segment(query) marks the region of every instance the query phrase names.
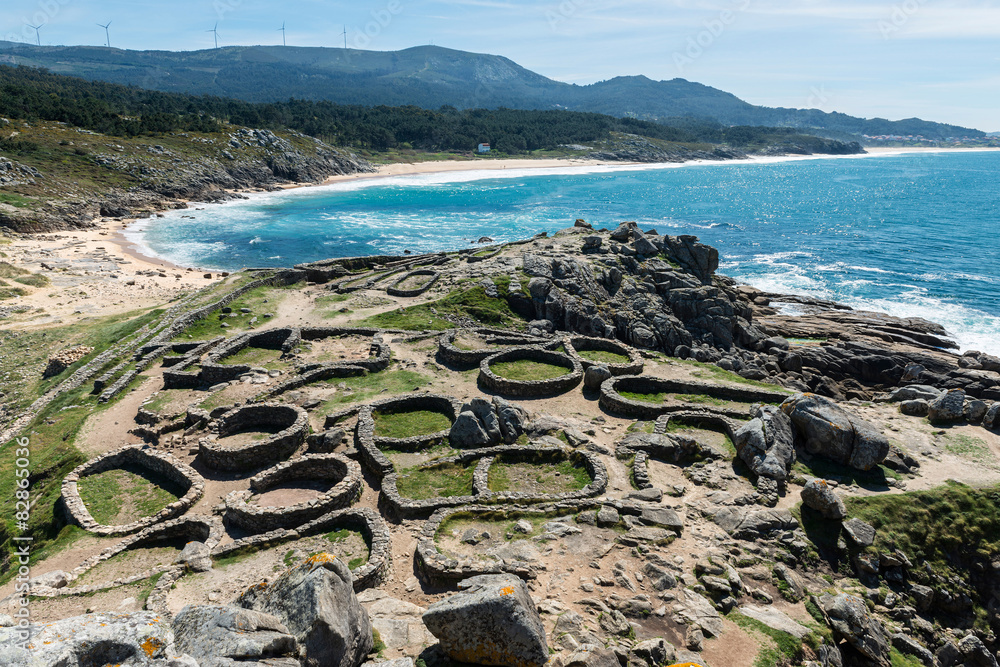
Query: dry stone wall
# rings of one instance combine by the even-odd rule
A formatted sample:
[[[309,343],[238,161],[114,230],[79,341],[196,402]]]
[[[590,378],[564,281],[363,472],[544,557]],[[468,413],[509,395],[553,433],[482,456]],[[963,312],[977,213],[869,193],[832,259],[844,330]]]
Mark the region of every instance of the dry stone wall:
[[[64,506],[70,521],[88,531],[102,536],[125,535],[165,521],[181,514],[194,505],[204,492],[204,480],[195,470],[170,454],[153,449],[147,445],[137,444],[124,447],[101,455],[76,468],[64,478],[61,489]],[[110,526],[100,524],[94,520],[79,494],[78,483],[82,478],[131,464],[149,470],[168,479],[186,489],[186,495],[171,503],[155,514],[124,525]]]
[[[287,458],[304,442],[309,429],[308,413],[298,406],[272,403],[264,403],[241,406],[228,411],[218,419],[218,434],[220,438],[255,428],[282,428],[279,432],[261,441],[241,445],[229,446],[214,440],[203,440],[199,446],[199,455],[206,465],[217,470],[240,471],[259,468]]]
[[[280,528],[289,528],[301,525],[330,512],[350,505],[360,496],[363,481],[360,466],[355,462],[339,454],[309,454],[280,464],[262,472],[250,479],[250,489],[229,493],[225,499],[226,512],[225,517],[227,522],[254,533],[260,533]],[[295,480],[313,480],[328,481],[332,487],[318,497],[289,506],[275,507],[259,505],[251,501],[251,495],[262,493],[274,487]]]
[[[560,394],[571,390],[580,384],[583,378],[583,368],[579,361],[568,355],[539,347],[519,347],[497,353],[482,360],[480,364],[479,382],[485,388],[505,396],[516,397],[540,397]],[[496,363],[515,362],[523,360],[532,361],[550,364],[566,368],[566,374],[552,379],[529,381],[514,380],[497,375],[490,367]]]
[[[729,387],[711,384],[673,380],[650,376],[620,376],[611,378],[602,383],[600,390],[599,404],[601,408],[611,413],[638,419],[654,420],[662,414],[689,411],[689,407],[654,403],[627,398],[621,395],[620,391],[642,394],[672,393],[683,394],[705,395],[722,400],[750,403],[780,403],[789,397],[788,393],[763,389]],[[711,408],[705,408],[711,412],[726,414],[724,411]]]

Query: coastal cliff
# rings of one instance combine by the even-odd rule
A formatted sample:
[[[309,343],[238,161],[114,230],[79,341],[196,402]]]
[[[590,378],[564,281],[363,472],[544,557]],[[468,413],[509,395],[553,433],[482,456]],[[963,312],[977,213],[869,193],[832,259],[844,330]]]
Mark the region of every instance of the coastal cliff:
[[[243,192],[273,189],[282,185],[320,182],[331,176],[375,172],[375,166],[350,152],[331,147],[321,141],[295,132],[279,133],[231,126],[221,133],[176,132],[152,138],[112,137],[58,123],[40,122],[33,124],[0,120],[7,134],[16,139],[17,151],[0,160],[0,186],[8,189],[0,194],[0,225],[22,234],[86,228],[99,218],[124,218],[147,217],[157,211],[185,206],[186,200],[219,201],[237,197]]]

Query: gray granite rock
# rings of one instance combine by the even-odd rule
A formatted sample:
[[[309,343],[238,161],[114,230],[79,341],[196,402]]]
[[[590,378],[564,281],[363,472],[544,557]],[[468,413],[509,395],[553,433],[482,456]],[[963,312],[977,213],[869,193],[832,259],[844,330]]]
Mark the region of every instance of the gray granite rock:
[[[890,667],[889,652],[890,648],[888,637],[882,625],[869,611],[864,601],[856,596],[844,594],[825,595],[820,598],[819,605],[827,617],[836,638],[845,640],[856,650],[881,667]]]
[[[232,606],[210,605],[188,605],[181,610],[173,620],[176,651],[190,655],[199,662],[200,667],[207,667],[222,658],[238,661],[259,661],[271,658],[296,657],[298,649],[296,640],[278,618],[268,614]]]
[[[825,518],[837,520],[843,519],[846,515],[846,507],[840,498],[824,479],[811,479],[805,484],[801,493],[802,500],[805,505],[817,511]]]
[[[513,575],[482,575],[462,581],[459,585],[460,592],[431,605],[423,617],[424,623],[433,635],[438,638],[442,650],[453,659],[468,663],[509,667],[541,667],[549,658],[544,626],[523,580]]]
[[[303,664],[308,667],[357,667],[363,662],[373,646],[372,627],[368,614],[360,604],[354,591],[352,575],[346,564],[326,554],[319,554],[286,571],[267,587],[251,587],[235,602],[240,606],[270,614],[278,618],[296,638],[304,654]]]
[[[18,627],[0,628],[0,665],[15,667],[51,667],[55,665],[70,667],[116,664],[126,664],[130,667],[152,667],[160,664],[169,656],[175,655],[174,636],[169,624],[154,612],[138,612],[122,614],[109,612],[99,612],[36,625],[30,640],[30,650],[19,647],[22,640]]]

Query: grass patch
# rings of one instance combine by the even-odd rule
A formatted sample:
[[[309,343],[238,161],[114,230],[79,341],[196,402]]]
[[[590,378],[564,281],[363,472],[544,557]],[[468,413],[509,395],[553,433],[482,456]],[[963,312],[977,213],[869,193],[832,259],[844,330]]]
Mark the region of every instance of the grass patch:
[[[944,444],[944,450],[956,456],[982,464],[996,464],[996,459],[986,442],[980,438],[961,434],[948,434],[943,436]]]
[[[737,625],[751,634],[755,634],[763,638],[760,648],[754,662],[754,667],[774,667],[778,665],[786,665],[799,664],[802,656],[802,642],[792,635],[782,631],[773,629],[754,619],[735,611],[729,613],[726,617]]]
[[[222,557],[214,559],[214,567],[223,568],[243,561],[255,554],[259,550],[255,547],[244,547]]]
[[[798,459],[792,464],[791,471],[806,476],[811,476],[826,479],[837,479],[849,484],[855,483],[864,488],[871,490],[883,490],[888,487],[888,479],[901,479],[902,477],[899,473],[888,468],[883,465],[879,465],[868,471],[863,471],[816,456],[808,462]]]
[[[17,277],[13,279],[15,282],[37,288],[48,286],[51,282],[49,278],[43,275],[37,274],[28,275]]]
[[[28,291],[23,288],[6,286],[6,283],[0,282],[0,300],[6,300],[28,295]]]
[[[0,261],[0,278],[9,279],[21,276],[28,275],[30,272],[24,269],[14,266],[14,265],[4,261]]]
[[[374,435],[379,437],[400,438],[430,434],[449,429],[452,421],[444,414],[428,410],[415,410],[417,411],[385,413],[377,411],[373,412],[375,426]]]
[[[238,352],[217,362],[224,365],[242,365],[244,364],[256,367],[262,367],[272,370],[276,370],[286,368],[288,364],[280,360],[281,352],[277,350],[253,347],[246,347]]]
[[[82,500],[94,519],[99,523],[105,525],[113,525],[116,520],[120,520],[123,511],[128,510],[131,515],[126,522],[155,514],[172,502],[183,496],[179,489],[172,489],[173,485],[155,478],[147,471],[141,468],[123,467],[80,478],[77,485]]]
[[[557,463],[537,462],[524,462],[508,463],[498,460],[490,466],[488,476],[488,488],[495,492],[521,491],[525,489],[525,484],[541,487],[547,493],[563,493],[581,490],[593,481],[585,467],[566,460]]]
[[[496,363],[490,366],[491,370],[498,376],[517,381],[541,381],[561,377],[569,374],[573,371],[567,367],[526,359]]]
[[[923,663],[915,656],[909,656],[902,654],[899,650],[894,647],[890,647],[889,658],[892,667],[923,667]]]
[[[335,306],[350,299],[352,295],[348,294],[331,294],[318,297],[314,300],[315,306],[314,311],[318,313],[321,318],[328,319],[333,318],[343,314],[340,308],[336,308]]]
[[[592,361],[600,363],[619,364],[628,363],[630,359],[625,355],[613,352],[602,350],[577,350],[578,355],[583,358]]]
[[[350,391],[341,390],[318,409],[322,412],[334,410],[345,404],[364,401],[377,395],[392,395],[410,392],[428,384],[431,380],[422,374],[407,370],[389,370],[378,373],[349,378],[333,378],[326,382],[340,386],[342,382]]]
[[[454,463],[443,463],[435,465],[407,469],[400,472],[397,477],[397,489],[401,496],[416,500],[443,497],[467,496],[472,494],[475,465],[464,466]]]
[[[263,313],[273,312],[290,292],[301,287],[302,282],[290,285],[276,286],[261,286],[247,292],[229,304],[230,314],[223,313],[221,308],[211,312],[204,318],[193,323],[173,339],[178,341],[197,340],[205,340],[227,335],[235,330],[243,330],[251,327],[250,320],[258,317],[257,326],[264,322]],[[250,309],[247,314],[240,311],[244,308]],[[229,327],[221,327],[224,322]]]
[[[784,393],[791,395],[793,392],[777,385],[748,379],[741,376],[736,373],[725,370],[713,364],[687,359],[686,360],[676,359],[677,362],[695,367],[696,370],[692,371],[692,376],[704,379],[711,379],[756,387]]]
[[[880,496],[845,498],[849,516],[861,518],[877,528],[875,546],[880,550],[900,549],[913,561],[927,560],[934,566],[944,568],[964,558],[979,557],[988,561],[1000,552],[1000,487],[996,486],[978,489],[953,481],[948,481],[942,486],[930,490]]]
[[[478,286],[467,290],[456,290],[440,300],[378,314],[359,321],[358,326],[373,326],[390,329],[413,330],[443,330],[452,328],[456,325],[446,317],[470,319],[480,323],[493,326],[510,327],[523,320],[515,315],[504,298],[495,298],[487,296],[483,287]]]
[[[676,394],[675,400],[688,403],[714,405],[714,406],[725,407],[732,404],[728,401],[703,394]]]
[[[5,192],[0,192],[0,203],[8,204],[17,208],[31,208],[35,202],[27,197],[24,197],[15,193]]]
[[[651,394],[622,391],[617,392],[624,398],[631,400],[655,404],[663,404],[667,399],[668,395],[665,393],[655,393]]]

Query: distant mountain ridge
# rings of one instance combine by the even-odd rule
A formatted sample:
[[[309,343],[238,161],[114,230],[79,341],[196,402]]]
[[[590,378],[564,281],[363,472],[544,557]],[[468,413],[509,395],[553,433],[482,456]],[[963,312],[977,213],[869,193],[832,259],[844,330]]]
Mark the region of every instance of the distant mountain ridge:
[[[682,79],[656,82],[644,76],[624,76],[584,86],[555,81],[524,68],[505,57],[424,46],[389,52],[319,47],[242,46],[187,52],[135,51],[85,46],[44,47],[0,41],[0,63],[43,67],[58,73],[164,91],[214,95],[256,102],[284,101],[290,98],[329,101],[344,104],[469,108],[563,109],[661,121],[683,117],[713,119],[726,125],[781,126],[819,130],[836,137],[867,135],[921,135],[929,139],[986,136],[982,131],[913,118],[897,121],[857,118],[844,114],[810,110],[761,107],[750,104],[727,92]]]

